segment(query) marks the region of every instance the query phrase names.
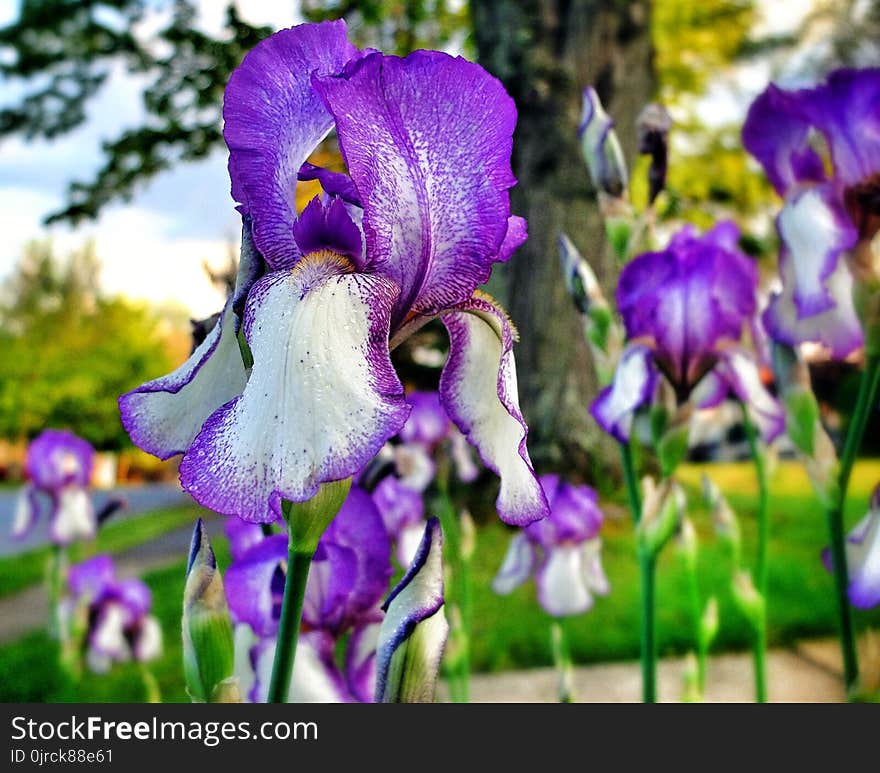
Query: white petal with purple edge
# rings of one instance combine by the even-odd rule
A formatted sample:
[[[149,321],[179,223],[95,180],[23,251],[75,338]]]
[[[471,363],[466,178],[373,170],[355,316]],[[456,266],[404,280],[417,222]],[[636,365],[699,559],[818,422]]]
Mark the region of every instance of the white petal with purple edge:
[[[615,437],[619,442],[628,442],[635,412],[652,398],[653,387],[656,383],[657,375],[652,362],[650,349],[642,345],[633,344],[627,347],[622,354],[611,385],[603,390],[591,406],[591,413],[603,430]]]
[[[27,486],[21,489],[17,498],[13,518],[11,536],[14,538],[21,538],[31,529],[39,516],[38,506],[35,500],[35,493],[31,487]]]
[[[162,630],[156,618],[152,616],[148,616],[141,620],[139,634],[134,643],[134,657],[140,662],[146,662],[154,659],[161,655],[162,649]]]
[[[747,406],[750,420],[757,426],[764,441],[769,443],[785,430],[785,412],[779,402],[771,395],[762,382],[757,364],[750,353],[737,348],[732,348],[724,352],[716,368],[717,372],[726,379],[739,399]]]
[[[519,531],[511,539],[503,562],[491,584],[492,590],[501,595],[507,595],[528,579],[533,570],[536,558],[534,549],[525,532]]]
[[[789,198],[778,216],[777,225],[780,236],[792,257],[786,268],[789,275],[785,280],[793,279],[793,298],[800,319],[807,318],[828,310],[834,306],[835,300],[824,286],[838,264],[840,253],[854,243],[856,235],[852,225],[838,207],[826,199],[830,188],[821,185],[810,187]]]
[[[421,541],[424,530],[423,522],[406,526],[399,532],[396,553],[397,559],[401,565],[405,567],[410,565],[416,554]]]
[[[281,499],[304,502],[316,494],[320,483],[347,478],[362,468],[403,424],[409,412],[402,386],[392,366],[388,346],[389,319],[396,292],[394,285],[382,277],[345,273],[344,261],[323,256],[301,261],[293,272],[275,272],[258,281],[249,296],[244,328],[255,362],[243,395],[212,414],[183,459],[180,470],[182,484],[201,504],[248,521],[267,522],[280,515]]]
[[[507,316],[489,296],[478,294],[455,310],[441,315],[450,337],[450,354],[441,376],[439,390],[442,403],[450,417],[480,454],[483,463],[500,476],[501,484],[496,506],[501,520],[514,525],[525,525],[546,515],[549,511],[545,495],[535,475],[526,446],[527,427],[519,408],[516,368],[512,348],[516,334]]]
[[[130,653],[124,630],[127,619],[126,610],[119,604],[110,602],[104,606],[90,640],[91,647],[98,652],[114,660],[126,660]]]
[[[86,490],[77,486],[67,486],[58,493],[52,522],[50,528],[52,540],[60,544],[68,544],[79,538],[91,538],[96,532],[97,526],[91,500]]]
[[[185,452],[209,416],[221,406],[241,394],[247,381],[247,377],[236,334],[236,320],[230,300],[217,324],[186,362],[172,373],[149,382],[120,397],[119,404],[123,424],[134,443],[143,450],[163,459]]]
[[[593,606],[593,597],[585,581],[584,558],[582,546],[574,544],[565,544],[549,549],[543,564],[539,568],[536,575],[538,594],[541,605],[549,614],[559,617],[583,613]]]
[[[880,604],[880,511],[872,510],[853,530],[848,537],[846,545],[848,567],[850,579],[848,592],[851,603],[858,608],[867,609]]]
[[[598,595],[607,595],[610,591],[610,585],[601,562],[601,551],[602,543],[601,538],[597,537],[585,542],[582,547],[583,575],[584,581],[588,589]]]

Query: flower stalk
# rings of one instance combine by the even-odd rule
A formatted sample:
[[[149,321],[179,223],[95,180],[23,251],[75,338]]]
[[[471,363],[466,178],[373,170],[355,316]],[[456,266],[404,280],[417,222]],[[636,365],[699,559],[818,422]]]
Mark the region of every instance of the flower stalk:
[[[765,455],[760,445],[756,429],[750,417],[748,408],[745,403],[741,403],[745,430],[750,452],[754,463],[758,486],[757,547],[754,574],[755,588],[764,601],[761,611],[760,619],[754,620],[753,644],[755,691],[755,701],[764,704],[767,700],[766,671],[766,641],[767,627],[766,620],[768,567],[767,560],[769,537],[769,486]]]
[[[838,481],[831,506],[827,511],[831,559],[838,607],[841,649],[846,687],[849,691],[855,687],[859,676],[858,658],[852,613],[847,593],[849,575],[846,558],[844,524],[844,511],[849,481],[854,463],[863,439],[868,419],[872,408],[876,403],[878,387],[880,383],[880,354],[871,354],[867,357],[865,368],[861,378],[858,396],[844,444],[840,464]]]
[[[558,702],[565,704],[574,702],[572,663],[567,635],[563,621],[555,618],[551,624],[551,641],[554,663],[558,677]]]

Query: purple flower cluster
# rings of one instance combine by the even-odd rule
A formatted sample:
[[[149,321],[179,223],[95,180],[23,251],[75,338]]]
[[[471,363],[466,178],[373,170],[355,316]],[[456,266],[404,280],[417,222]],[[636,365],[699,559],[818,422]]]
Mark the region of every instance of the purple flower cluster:
[[[752,103],[741,135],[746,149],[762,164],[772,185],[785,202],[776,222],[782,245],[779,260],[782,289],[774,295],[763,319],[772,338],[792,346],[808,341],[823,344],[834,358],[844,358],[863,345],[864,335],[853,300],[854,279],[877,280],[869,245],[880,226],[880,68],[857,70],[842,69],[831,73],[825,81],[811,88],[787,91],[772,84]],[[814,138],[820,134],[830,155],[830,167],[819,152]]]
[[[653,402],[660,378],[665,378],[680,404],[691,398],[699,407],[712,407],[732,392],[751,408],[753,417],[768,442],[784,430],[784,416],[781,407],[762,384],[754,355],[738,344],[755,314],[758,276],[754,262],[737,249],[738,230],[732,222],[723,222],[701,236],[691,225],[682,228],[662,251],[639,255],[623,269],[617,289],[617,305],[624,322],[628,343],[622,354],[611,385],[602,391],[590,409],[601,428],[622,442],[628,441],[635,412]]]
[[[28,447],[25,464],[29,482],[20,494],[13,524],[12,537],[22,538],[32,529],[39,519],[43,510],[42,499],[47,497],[50,502],[49,513],[49,530],[51,541],[64,546],[80,538],[93,538],[97,529],[97,520],[88,491],[93,466],[95,451],[88,442],[69,432],[49,429],[42,432]]]
[[[372,700],[375,682],[375,657],[378,632],[383,616],[380,603],[387,590],[392,571],[390,560],[391,548],[380,513],[369,495],[355,487],[319,542],[307,583],[299,638],[289,701],[344,702]],[[236,648],[240,661],[239,674],[252,702],[265,701],[273,662],[286,571],[287,535],[280,534],[264,535],[260,526],[229,518],[226,527],[234,560],[224,578],[230,612],[237,627]],[[348,636],[344,666],[340,669],[335,658],[337,645]]]
[[[68,577],[69,595],[62,603],[62,618],[68,637],[82,629],[87,664],[93,672],[106,673],[114,663],[132,660],[147,662],[159,656],[162,650],[162,631],[156,618],[150,615],[151,595],[149,588],[138,578],[117,579],[111,556],[103,554],[70,567]]]

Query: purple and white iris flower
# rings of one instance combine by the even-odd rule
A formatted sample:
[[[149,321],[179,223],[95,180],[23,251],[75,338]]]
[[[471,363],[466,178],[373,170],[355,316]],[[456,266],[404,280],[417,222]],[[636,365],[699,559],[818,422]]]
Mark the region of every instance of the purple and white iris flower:
[[[356,486],[320,540],[311,567],[305,593],[301,628],[288,701],[293,702],[337,702],[368,701],[372,698],[375,675],[375,653],[378,629],[383,617],[380,606],[392,572],[390,560],[391,549],[382,519],[370,496]],[[287,534],[261,535],[259,525],[243,524],[244,528],[236,529],[231,544],[236,558],[224,577],[229,609],[237,625],[236,646],[243,689],[253,702],[265,701],[272,668],[285,579],[288,551]],[[335,660],[336,646],[345,635],[349,636],[344,667],[340,669]]]
[[[880,484],[873,492],[868,512],[864,518],[853,528],[847,537],[846,544],[847,565],[849,573],[848,597],[853,606],[862,609],[868,609],[880,604]],[[822,553],[823,562],[828,570],[832,572],[832,563],[830,550],[826,548]]]
[[[700,407],[711,407],[722,401],[730,391],[750,407],[751,417],[768,443],[784,429],[783,410],[763,385],[754,355],[737,344],[755,311],[758,276],[754,263],[737,249],[738,230],[732,222],[723,222],[700,236],[692,226],[686,226],[674,235],[665,251],[643,253],[623,268],[617,290],[617,305],[625,326],[628,343],[618,363],[612,383],[601,392],[590,409],[601,428],[623,443],[629,439],[635,412],[653,402],[661,378],[665,378],[680,405],[690,398]]]
[[[515,183],[509,162],[517,110],[499,82],[477,65],[439,52],[418,51],[403,59],[354,49],[343,21],[284,29],[255,46],[231,76],[225,93],[224,114],[232,192],[244,217],[248,249],[238,287],[213,331],[182,367],[119,398],[123,422],[136,444],[163,459],[182,452],[181,483],[203,506],[253,522],[270,522],[281,514],[281,501],[308,501],[323,483],[352,477],[403,427],[410,411],[389,350],[437,315],[449,330],[450,352],[440,383],[440,399],[446,412],[501,480],[497,511],[508,523],[525,524],[545,515],[547,506],[525,448],[527,429],[519,409],[512,347],[517,334],[502,308],[476,288],[489,278],[493,262],[506,261],[526,237],[525,221],[510,213],[509,190]],[[334,128],[349,174],[332,173],[305,163],[324,137]],[[319,179],[326,194],[297,215],[294,195],[298,179]],[[236,308],[244,308],[240,328],[254,360],[248,372],[238,355]],[[252,270],[256,251],[267,273]]]
[[[540,481],[550,504],[549,516],[522,529],[513,537],[502,565],[492,583],[493,591],[503,595],[508,594],[534,574],[540,604],[551,616],[560,617],[583,613],[593,607],[594,595],[606,595],[611,589],[601,564],[601,538],[599,534],[604,517],[599,507],[596,493],[590,486],[569,484],[555,475],[541,475]]]
[[[823,344],[834,358],[844,358],[863,345],[864,335],[853,299],[854,284],[865,278],[878,281],[869,245],[880,227],[880,68],[860,70],[839,69],[813,88],[789,91],[772,84],[752,103],[742,132],[744,147],[762,164],[772,185],[785,201],[776,223],[781,242],[779,266],[783,289],[774,296],[763,318],[768,331],[775,340],[793,346],[806,341]],[[830,170],[816,148],[814,140],[820,134],[830,155]]]
[[[68,629],[74,627],[76,621],[81,615],[85,623],[85,640],[86,662],[91,670],[98,673],[106,673],[114,663],[130,661],[147,662],[159,656],[162,650],[162,631],[156,618],[150,615],[151,595],[149,588],[137,578],[117,579],[111,556],[103,554],[70,567],[68,578],[69,595],[62,603],[62,619]]]
[[[13,523],[12,537],[23,538],[40,518],[44,496],[50,500],[49,519],[49,536],[55,544],[66,545],[80,538],[92,538],[97,531],[97,518],[88,492],[95,452],[88,442],[69,432],[49,429],[42,432],[28,447],[25,464],[29,482],[20,494]]]

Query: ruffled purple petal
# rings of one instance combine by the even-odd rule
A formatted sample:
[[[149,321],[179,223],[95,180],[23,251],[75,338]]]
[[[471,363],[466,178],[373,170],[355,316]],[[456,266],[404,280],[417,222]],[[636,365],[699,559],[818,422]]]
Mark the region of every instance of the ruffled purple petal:
[[[830,149],[836,179],[846,186],[854,186],[880,173],[880,85],[880,68],[869,68],[860,70],[842,69],[831,73],[825,81],[814,89],[798,92],[804,113],[812,124],[823,133]]]
[[[546,549],[561,543],[579,543],[596,537],[603,521],[604,517],[598,505],[598,494],[588,485],[574,485],[562,480],[556,475],[543,475],[539,479],[547,497],[550,508],[550,515],[526,527],[526,534]]]
[[[275,272],[258,281],[249,296],[244,328],[255,362],[243,395],[225,405],[208,419],[180,465],[181,484],[198,502],[219,512],[254,522],[268,522],[280,515],[280,500],[306,501],[316,494],[320,483],[344,479],[357,473],[402,426],[409,412],[403,396],[403,389],[391,363],[388,348],[389,317],[397,289],[383,277],[349,273],[342,258],[301,261],[293,272]]]
[[[641,407],[650,403],[655,392],[659,376],[654,366],[651,350],[646,346],[639,344],[631,344],[623,352],[614,374],[613,383],[601,391],[590,407],[591,414],[603,430],[622,443],[628,442],[635,414]]]
[[[528,429],[519,409],[516,372],[513,350],[515,331],[506,314],[488,295],[480,294],[441,317],[449,333],[450,353],[440,379],[439,391],[441,401],[449,416],[479,453],[484,464],[501,478],[501,484],[496,506],[501,519],[513,525],[525,525],[546,515],[548,511],[546,499],[532,467],[526,443]]]
[[[324,539],[320,545],[311,564],[304,601],[302,615],[303,623],[310,628],[326,630],[335,636],[340,635],[347,621],[345,617],[349,600],[353,597],[358,580],[358,556],[355,550]]]
[[[271,267],[276,269],[292,266],[301,255],[294,240],[292,227],[296,219],[295,194],[298,173],[308,157],[333,126],[333,120],[310,83],[313,72],[323,75],[338,73],[357,51],[347,39],[345,21],[340,21],[306,24],[280,31],[259,43],[248,53],[229,79],[224,96],[224,137],[230,150],[229,167],[233,198],[240,203],[242,212],[252,217],[255,244]]]
[[[735,243],[738,232],[733,223],[725,222],[700,236],[689,225],[675,234],[665,251],[641,254],[626,266],[621,275],[617,293],[618,305],[629,339],[646,338],[654,341],[656,362],[679,391],[687,393],[714,363],[717,343],[723,339],[738,340],[745,323],[755,311],[758,275],[755,263],[737,250]]]
[[[239,560],[234,562],[227,571],[224,580],[229,609],[235,621],[250,624],[255,633],[261,636],[275,635],[280,613],[280,597],[276,574],[281,571],[281,592],[283,593],[284,576],[281,566],[287,557],[287,535],[274,535],[265,539],[253,547]]]
[[[248,379],[236,334],[236,319],[231,298],[216,325],[187,361],[172,373],[149,382],[121,396],[119,402],[122,423],[134,443],[143,450],[163,459],[186,452],[207,418],[221,406],[241,394]]]
[[[25,462],[25,469],[33,484],[37,488],[50,493],[72,484],[82,487],[89,486],[94,461],[95,449],[85,440],[66,430],[47,429],[40,433],[28,446]]]
[[[505,236],[495,260],[501,262],[506,262],[511,258],[513,254],[528,238],[528,228],[527,221],[523,218],[512,214],[508,220],[508,228]]]
[[[90,559],[71,566],[68,573],[68,586],[72,595],[77,599],[96,600],[102,597],[115,583],[115,569],[111,555],[101,554]]]
[[[809,144],[810,120],[805,109],[807,92],[787,92],[772,84],[751,104],[742,132],[743,145],[763,166],[768,178],[778,193],[782,195],[799,182],[821,182],[825,177],[822,160]]]
[[[113,590],[113,597],[125,607],[130,620],[135,620],[147,614],[150,610],[152,598],[149,587],[142,581],[136,578],[128,578],[117,583]]]
[[[509,164],[516,116],[515,105],[497,80],[476,64],[435,51],[416,51],[404,59],[376,54],[364,57],[338,77],[315,77],[314,82],[335,118],[340,148],[364,206],[363,225],[371,269],[392,279],[401,289],[391,321],[395,330],[411,310],[432,314],[467,299],[490,275],[492,261],[498,258],[508,228],[509,208],[508,189],[516,183]]]

